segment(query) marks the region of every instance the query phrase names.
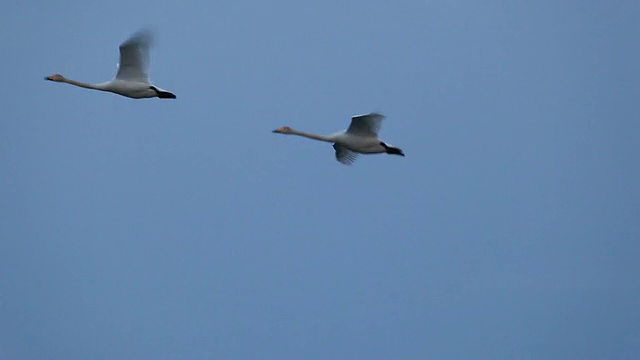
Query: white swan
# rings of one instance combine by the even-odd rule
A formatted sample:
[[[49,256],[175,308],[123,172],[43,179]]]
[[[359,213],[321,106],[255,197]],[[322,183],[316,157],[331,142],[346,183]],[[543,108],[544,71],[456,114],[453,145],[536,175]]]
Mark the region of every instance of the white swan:
[[[372,113],[368,114],[353,116],[350,125],[346,130],[330,135],[319,135],[298,131],[286,126],[280,128],[272,131],[274,133],[303,136],[312,139],[333,143],[336,159],[340,162],[348,165],[353,163],[356,159],[358,154],[370,154],[385,153],[394,155],[405,156],[401,149],[392,146],[378,139],[378,133],[384,116],[377,113]]]
[[[56,74],[46,77],[45,80],[66,83],[84,88],[110,92],[136,99],[159,97],[163,99],[174,99],[177,97],[172,93],[152,85],[149,79],[148,71],[149,63],[149,51],[153,38],[151,31],[147,30],[140,30],[119,46],[120,54],[120,59],[117,73],[114,79],[107,82],[96,84],[92,84],[84,83],[69,79],[59,74]]]

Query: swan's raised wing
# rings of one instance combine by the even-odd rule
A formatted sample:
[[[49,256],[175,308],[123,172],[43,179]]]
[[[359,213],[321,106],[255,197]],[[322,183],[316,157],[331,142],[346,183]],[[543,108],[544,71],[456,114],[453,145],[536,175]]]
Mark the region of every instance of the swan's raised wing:
[[[341,145],[337,143],[333,143],[333,147],[335,151],[336,160],[346,165],[350,165],[354,163],[357,158],[358,154]]]
[[[353,116],[351,120],[351,124],[345,132],[352,135],[363,136],[377,137],[384,116],[380,114],[376,113],[371,113],[369,114]]]
[[[149,30],[140,30],[119,46],[120,54],[120,59],[116,76],[117,80],[137,81],[149,83],[148,69],[150,61],[149,51],[153,41],[153,33]]]

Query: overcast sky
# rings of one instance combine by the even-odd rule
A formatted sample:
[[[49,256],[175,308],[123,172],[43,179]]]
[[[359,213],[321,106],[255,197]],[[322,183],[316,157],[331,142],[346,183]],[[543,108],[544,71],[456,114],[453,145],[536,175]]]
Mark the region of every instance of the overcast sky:
[[[0,358],[19,360],[314,359],[640,359],[640,170],[637,163],[640,150],[640,2],[581,0],[270,1],[60,1],[8,1],[0,13],[1,77],[0,100]],[[152,52],[151,77],[155,84],[176,94],[177,100],[139,100],[42,80],[55,72],[83,82],[104,82],[115,75],[119,44],[147,24],[157,29],[157,45]],[[351,116],[373,111],[386,114],[380,138],[404,150],[406,157],[368,154],[349,167],[336,162],[331,144],[270,133],[280,125],[323,134],[347,128]]]

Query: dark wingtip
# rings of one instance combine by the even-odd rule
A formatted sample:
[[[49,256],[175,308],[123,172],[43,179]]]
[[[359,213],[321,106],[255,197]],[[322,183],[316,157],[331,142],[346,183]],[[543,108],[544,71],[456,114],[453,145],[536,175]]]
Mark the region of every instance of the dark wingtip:
[[[174,94],[169,92],[158,92],[158,97],[162,99],[175,99],[178,97]]]
[[[154,86],[149,86],[149,90],[150,89],[156,92],[158,98],[165,99],[175,99],[177,98],[176,95],[170,92],[160,90]]]
[[[384,147],[385,151],[387,154],[403,156],[404,157],[405,155],[403,151],[400,148],[392,147],[388,145],[383,142],[380,142],[380,145]]]

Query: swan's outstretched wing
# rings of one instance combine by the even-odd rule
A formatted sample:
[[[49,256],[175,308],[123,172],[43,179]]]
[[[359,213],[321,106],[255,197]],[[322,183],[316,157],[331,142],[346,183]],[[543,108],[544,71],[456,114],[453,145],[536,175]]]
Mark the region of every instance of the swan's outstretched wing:
[[[346,133],[353,135],[362,136],[366,136],[377,137],[384,116],[380,114],[376,113],[371,113],[369,114],[353,116],[350,125],[346,131]]]
[[[346,165],[350,165],[354,163],[357,158],[358,154],[337,143],[333,143],[333,147],[335,150],[335,154],[337,161],[338,161]]]
[[[137,81],[149,83],[148,69],[150,61],[149,51],[153,41],[153,33],[149,30],[145,29],[137,32],[119,46],[120,54],[120,59],[116,79],[131,81]]]

